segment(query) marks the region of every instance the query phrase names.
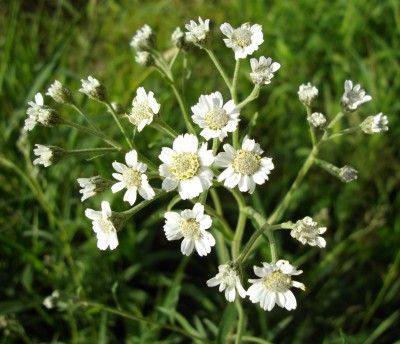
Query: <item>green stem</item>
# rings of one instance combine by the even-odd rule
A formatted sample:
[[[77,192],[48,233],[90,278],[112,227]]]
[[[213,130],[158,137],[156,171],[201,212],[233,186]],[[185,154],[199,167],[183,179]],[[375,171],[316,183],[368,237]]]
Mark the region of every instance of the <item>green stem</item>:
[[[115,141],[111,139],[98,130],[92,130],[75,123],[67,120],[63,118],[63,125],[73,128],[77,129],[87,134],[89,134],[100,138],[105,142],[109,144],[118,149],[121,149],[121,146]]]
[[[231,91],[231,95],[233,102],[234,100],[235,105],[238,104],[237,87],[238,77],[240,69],[240,63],[241,59],[237,59],[236,62],[233,79]]]
[[[333,134],[329,136],[324,139],[324,142],[328,141],[334,138],[346,135],[351,134],[360,130],[360,126],[356,126],[354,127],[348,128],[341,131],[337,133]]]
[[[311,124],[307,120],[309,127],[309,131],[312,144],[313,147],[316,146],[316,137],[314,129]],[[307,117],[310,117],[312,115],[312,111],[310,106],[306,106],[307,112]]]
[[[333,128],[336,123],[344,116],[344,113],[342,112],[338,112],[334,119],[331,121],[327,128],[329,129]]]
[[[260,90],[259,86],[256,85],[253,89],[250,95],[244,100],[238,104],[236,106],[237,109],[241,109],[247,105],[249,103],[254,100],[258,98],[260,91]]]
[[[140,161],[146,164],[151,172],[156,172],[158,178],[158,167],[149,160],[149,159],[139,152],[136,153],[138,153],[138,157],[139,161]]]
[[[241,301],[239,297],[236,297],[235,303],[238,314],[238,318],[237,331],[235,340],[235,344],[239,344],[242,343],[242,336],[244,327],[244,323],[245,317],[241,303]]]
[[[105,147],[101,147],[101,148],[80,149],[81,150],[66,150],[66,153],[69,155],[77,155],[86,154],[97,153],[95,154],[107,152],[118,151],[118,149],[114,148]]]
[[[195,134],[195,131],[192,125],[184,103],[182,98],[176,87],[174,83],[171,83],[170,85],[176,97],[182,112],[184,119],[186,127],[189,133],[194,134]]]
[[[230,91],[232,87],[231,84],[231,83],[227,75],[219,61],[212,50],[210,49],[205,48],[206,51],[222,77]]]
[[[204,205],[206,213],[207,213],[218,220],[222,226],[223,227],[225,236],[230,240],[233,240],[234,236],[233,232],[231,228],[223,216],[218,213],[211,207],[207,205]]]
[[[126,131],[122,125],[114,109],[108,100],[107,102],[106,100],[105,104],[112,115],[120,130],[124,136],[126,141],[127,142],[130,149],[134,149],[133,143],[131,141]]]
[[[174,139],[178,136],[178,133],[173,129],[166,123],[160,118],[158,118],[156,122],[155,120],[153,123],[153,127],[157,129],[166,134]]]
[[[241,243],[245,227],[247,217],[246,208],[246,204],[244,199],[241,193],[238,189],[234,188],[229,190],[233,195],[238,205],[239,215],[235,231],[235,235],[232,243],[232,247],[231,251],[233,260],[238,257],[240,251]]]
[[[100,132],[100,131],[95,125],[93,122],[84,112],[77,104],[73,103],[71,105],[80,115],[84,117],[86,121],[87,121],[94,131]]]
[[[155,196],[151,199],[148,200],[144,200],[140,203],[134,207],[126,211],[122,212],[122,214],[126,215],[128,219],[148,205],[156,200],[167,193],[166,192],[165,190],[155,190]]]

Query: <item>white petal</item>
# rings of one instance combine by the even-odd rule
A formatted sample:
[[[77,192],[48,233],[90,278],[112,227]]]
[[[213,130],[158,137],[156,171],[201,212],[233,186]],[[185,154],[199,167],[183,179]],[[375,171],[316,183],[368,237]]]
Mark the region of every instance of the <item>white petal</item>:
[[[113,193],[115,193],[120,191],[125,187],[125,183],[121,182],[119,182],[112,185],[111,189]]]

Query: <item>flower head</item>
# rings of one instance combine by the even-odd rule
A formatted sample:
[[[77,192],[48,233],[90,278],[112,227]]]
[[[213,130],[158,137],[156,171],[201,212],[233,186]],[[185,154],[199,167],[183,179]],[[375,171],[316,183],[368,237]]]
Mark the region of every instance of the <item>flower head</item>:
[[[248,288],[247,294],[253,303],[260,303],[261,308],[265,310],[271,311],[276,304],[280,307],[290,311],[297,307],[297,303],[293,294],[290,290],[291,286],[305,290],[304,284],[292,280],[291,276],[301,274],[302,270],[296,270],[287,260],[279,260],[275,263],[262,263],[262,267],[254,266],[254,272],[260,279],[249,279],[250,283],[254,284]]]
[[[108,201],[103,201],[101,204],[101,211],[96,211],[92,209],[85,209],[85,216],[92,220],[93,229],[96,234],[97,238],[97,247],[101,250],[106,250],[108,247],[112,250],[116,248],[119,244],[118,240],[117,233],[123,226],[125,222],[125,217],[117,213],[112,212]]]
[[[162,184],[162,188],[168,192],[178,188],[181,199],[191,199],[198,196],[212,185],[213,171],[208,167],[214,162],[214,157],[211,150],[207,150],[207,143],[203,143],[198,149],[198,140],[196,136],[192,134],[179,135],[174,141],[172,148],[163,147],[159,158],[163,163],[159,168],[160,175],[165,178]]]
[[[300,101],[306,106],[311,106],[317,98],[318,96],[318,89],[309,82],[305,85],[304,84],[300,85],[298,93]]]
[[[358,171],[352,167],[347,165],[344,166],[338,170],[338,176],[341,181],[345,183],[348,183],[357,179]]]
[[[370,116],[368,117],[362,122],[361,126],[361,129],[364,133],[369,134],[373,134],[378,133],[382,131],[388,131],[388,120],[387,116],[386,116],[381,113],[378,114],[374,116]]]
[[[103,102],[107,100],[107,95],[106,88],[96,79],[89,75],[88,80],[81,79],[82,84],[82,88],[78,91],[85,94],[90,98],[98,101]]]
[[[148,67],[156,65],[155,64],[154,56],[150,53],[147,51],[137,51],[137,52],[135,56],[135,61],[140,65],[144,67]]]
[[[171,36],[171,41],[173,45],[179,49],[182,49],[186,51],[189,50],[190,45],[189,44],[188,40],[185,34],[180,28],[181,27],[177,27],[174,31]]]
[[[263,55],[258,62],[256,58],[250,59],[250,62],[252,70],[250,74],[251,79],[255,85],[262,86],[271,83],[271,81],[274,76],[274,73],[282,66],[276,62],[272,62],[272,59],[270,57],[266,58]]]
[[[344,112],[352,112],[356,110],[360,105],[372,99],[372,96],[366,95],[365,91],[361,87],[359,83],[353,87],[353,82],[350,80],[346,80],[344,85],[345,87],[345,91],[342,97],[341,102],[341,106]]]
[[[290,234],[291,236],[299,241],[303,244],[309,244],[311,247],[316,245],[321,248],[326,247],[326,240],[319,235],[326,232],[327,228],[325,227],[318,227],[318,224],[312,218],[307,216],[303,219],[296,222],[293,229]]]
[[[274,165],[271,158],[261,157],[263,151],[255,141],[245,137],[240,150],[236,150],[229,144],[225,144],[223,147],[224,151],[218,154],[215,161],[216,165],[223,167],[227,167],[218,177],[219,182],[225,180],[224,184],[226,187],[233,188],[238,185],[240,191],[245,192],[253,193],[255,189],[256,184],[261,185],[268,179],[268,175],[274,167]]]
[[[131,206],[135,203],[137,196],[137,191],[146,200],[152,199],[154,197],[155,193],[151,186],[149,185],[147,177],[144,173],[147,169],[147,165],[138,161],[136,150],[132,150],[125,155],[126,165],[115,161],[112,165],[115,170],[120,173],[113,173],[113,177],[119,181],[111,187],[113,193],[120,191],[124,188],[128,189],[126,190],[123,200],[128,202]]]
[[[40,92],[35,95],[35,102],[31,101],[28,103],[30,107],[27,109],[27,113],[28,117],[26,118],[25,122],[24,131],[30,131],[37,125],[48,127],[52,127],[63,123],[63,119],[58,114],[55,110],[45,105],[44,106],[43,97]]]
[[[190,23],[185,25],[185,28],[189,31],[187,32],[186,33],[186,37],[187,41],[192,43],[196,45],[201,48],[204,48],[208,42],[210,35],[210,30],[209,25],[210,19],[203,20],[199,17],[199,21],[198,25],[195,21],[191,20]]]
[[[317,128],[321,129],[325,127],[326,123],[326,118],[322,113],[314,112],[308,117],[307,118],[307,119],[309,123],[313,128]]]
[[[149,51],[155,47],[155,42],[156,38],[154,33],[152,29],[146,23],[141,29],[137,30],[137,31],[133,37],[130,44],[135,50],[140,51]]]
[[[136,96],[132,102],[132,109],[128,116],[129,119],[132,124],[136,125],[139,132],[142,131],[145,126],[151,124],[153,120],[154,115],[159,113],[160,108],[160,104],[154,99],[154,93],[150,91],[147,95],[144,87],[140,87],[137,89]]]
[[[232,132],[236,130],[239,120],[238,119],[240,112],[235,106],[233,100],[228,101],[224,106],[222,96],[220,92],[216,92],[209,95],[201,95],[198,103],[191,108],[194,115],[192,117],[193,121],[203,129],[200,134],[207,140],[218,137],[221,142],[228,134],[228,132]]]
[[[56,102],[63,104],[70,104],[74,103],[74,102],[71,91],[59,81],[55,79],[55,81],[49,88],[47,93],[46,94],[53,98]]]
[[[89,198],[99,194],[110,188],[110,187],[112,183],[108,180],[100,176],[93,176],[95,177],[85,178],[78,178],[77,180],[79,184],[82,189],[79,191],[82,195],[81,201],[83,202],[84,201]]]
[[[204,214],[204,206],[199,203],[196,203],[193,208],[184,210],[179,214],[176,212],[166,212],[165,215],[166,222],[164,226],[165,235],[169,241],[183,239],[181,246],[181,252],[185,255],[190,255],[195,247],[200,256],[205,256],[211,252],[211,247],[215,245],[215,240],[211,233],[205,230],[211,227],[212,221],[210,216]]]
[[[219,285],[219,291],[221,292],[225,290],[225,298],[230,302],[234,302],[236,295],[236,290],[242,298],[245,298],[247,294],[241,284],[239,274],[236,268],[231,264],[223,264],[218,267],[219,271],[216,276],[212,278],[207,281],[207,287],[213,287]]]
[[[242,24],[239,28],[234,29],[229,23],[223,23],[220,28],[223,34],[228,37],[224,39],[226,46],[233,49],[235,53],[235,59],[237,60],[248,56],[253,54],[263,42],[263,36],[262,29],[261,25],[257,24],[252,25],[251,27],[249,23]]]
[[[67,153],[66,151],[61,148],[54,146],[47,146],[39,144],[35,144],[36,148],[34,149],[34,153],[38,158],[33,161],[33,164],[41,164],[47,167],[51,165],[57,164]]]

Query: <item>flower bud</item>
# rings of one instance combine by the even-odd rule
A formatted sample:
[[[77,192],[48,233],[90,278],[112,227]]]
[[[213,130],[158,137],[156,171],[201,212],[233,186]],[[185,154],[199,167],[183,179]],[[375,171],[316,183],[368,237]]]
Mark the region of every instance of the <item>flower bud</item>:
[[[89,75],[88,80],[81,80],[82,84],[82,88],[78,91],[85,94],[90,98],[94,100],[96,100],[100,102],[104,102],[107,101],[107,95],[106,88],[96,79]]]
[[[305,85],[304,84],[300,85],[298,93],[300,101],[306,106],[310,106],[314,103],[317,98],[318,94],[318,89],[309,82],[307,83],[309,84]]]
[[[382,131],[388,131],[388,118],[381,113],[378,114],[374,116],[370,116],[368,117],[362,122],[361,126],[361,129],[364,133],[369,134],[373,134],[378,133]]]
[[[179,27],[177,27],[171,36],[171,41],[173,45],[179,49],[186,51],[190,49],[190,46],[185,34]]]
[[[342,182],[347,183],[357,179],[358,171],[352,167],[347,165],[346,165],[341,168],[340,168],[338,172],[339,178]]]
[[[141,29],[137,30],[137,31],[133,37],[130,44],[136,51],[148,51],[152,50],[155,46],[156,37],[150,26],[146,25],[144,25]]]
[[[140,65],[144,67],[148,67],[153,66],[155,65],[155,61],[153,55],[147,51],[138,51],[135,56],[135,61]]]
[[[35,144],[36,148],[34,149],[34,153],[38,158],[33,161],[34,164],[41,164],[45,166],[46,167],[57,164],[67,153],[68,152],[63,149],[55,146],[47,146],[39,144]]]
[[[56,80],[50,87],[47,92],[46,95],[48,95],[53,98],[56,102],[63,104],[73,104],[74,102],[71,91],[60,82],[60,81]]]
[[[186,33],[186,37],[187,41],[192,43],[201,48],[205,48],[209,41],[210,37],[210,31],[209,24],[210,20],[208,19],[207,18],[204,22],[199,16],[199,23],[198,25],[195,21],[191,20],[190,23],[185,25],[185,28],[189,31],[187,32]]]
[[[100,194],[106,190],[110,189],[110,188],[113,183],[110,181],[100,176],[93,176],[95,177],[87,178],[78,178],[77,180],[82,189],[79,191],[82,195],[81,202],[82,200],[82,202],[91,197]]]
[[[322,113],[314,112],[316,113],[312,113],[307,119],[310,125],[314,128],[322,129],[325,127],[326,123],[326,118]]]

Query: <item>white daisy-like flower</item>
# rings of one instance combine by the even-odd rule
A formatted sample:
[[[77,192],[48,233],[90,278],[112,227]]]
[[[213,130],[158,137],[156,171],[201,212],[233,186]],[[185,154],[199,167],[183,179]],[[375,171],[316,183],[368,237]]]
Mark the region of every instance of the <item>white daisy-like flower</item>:
[[[209,28],[210,19],[207,19],[203,21],[201,17],[199,17],[199,21],[198,25],[195,21],[191,20],[190,23],[185,25],[185,28],[189,31],[187,32],[186,33],[186,37],[187,41],[192,43],[202,48],[205,46],[209,38],[210,34],[210,26]]]
[[[238,185],[240,191],[245,192],[253,193],[255,189],[256,184],[260,185],[265,183],[274,166],[272,159],[267,157],[261,158],[263,151],[257,143],[253,140],[245,137],[242,144],[242,149],[236,150],[229,144],[225,144],[223,147],[224,151],[218,154],[215,160],[216,166],[225,167],[227,168],[219,175],[218,180],[220,182],[225,180],[224,185],[229,188],[233,188]]]
[[[318,96],[318,89],[309,82],[305,85],[305,84],[300,85],[298,93],[299,98],[302,103],[306,106],[311,106],[317,98]]]
[[[98,101],[103,102],[107,100],[107,95],[106,88],[96,79],[89,75],[88,80],[81,79],[82,84],[82,88],[78,91],[85,94],[90,98]]]
[[[150,27],[150,26],[146,24],[141,29],[137,30],[137,31],[133,37],[130,44],[135,50],[140,51],[149,51],[155,47],[155,35],[153,31]]]
[[[325,227],[319,227],[317,222],[313,221],[312,217],[306,217],[297,221],[290,233],[291,236],[303,244],[308,244],[311,246],[317,246],[323,249],[326,245],[326,241],[320,235],[326,232],[327,228]]]
[[[123,200],[128,202],[131,206],[135,203],[137,196],[137,191],[146,200],[152,199],[154,197],[155,193],[151,186],[149,185],[147,177],[144,173],[147,171],[147,165],[138,161],[136,150],[132,150],[125,155],[125,160],[127,165],[120,163],[116,161],[112,163],[113,168],[120,173],[112,173],[113,177],[119,181],[111,187],[112,192],[115,193],[120,191],[124,188],[128,189],[126,190]]]
[[[362,131],[367,134],[373,134],[378,133],[382,131],[388,131],[388,120],[387,116],[383,115],[383,113],[379,113],[378,115],[372,116],[367,117],[362,123],[361,126]]]
[[[71,91],[59,81],[55,79],[55,81],[49,88],[47,93],[46,94],[53,98],[56,102],[63,104],[70,104],[74,103]]]
[[[314,112],[308,117],[307,118],[308,121],[310,125],[314,128],[319,128],[321,129],[325,127],[326,123],[326,118],[322,113]]]
[[[67,152],[61,148],[53,146],[47,146],[39,144],[35,144],[36,148],[34,150],[34,154],[39,157],[33,161],[33,164],[41,164],[45,166],[46,167],[53,165],[57,163],[64,157]]]
[[[249,74],[254,84],[260,86],[270,84],[275,72],[280,69],[281,65],[276,62],[272,62],[272,59],[270,57],[266,58],[263,56],[259,58],[259,62],[256,58],[251,58],[250,61],[252,72]]]
[[[173,143],[173,148],[163,147],[159,158],[163,163],[159,168],[160,175],[165,178],[162,184],[162,188],[168,192],[178,188],[181,199],[191,199],[198,196],[212,185],[213,172],[209,167],[214,161],[214,157],[211,150],[207,150],[207,143],[203,143],[198,149],[198,140],[196,136],[192,134],[185,134],[177,137]]]
[[[235,106],[233,100],[228,101],[224,106],[222,96],[220,92],[216,92],[209,95],[201,95],[198,103],[191,108],[194,115],[192,117],[193,121],[203,129],[200,134],[208,141],[212,138],[217,138],[221,141],[228,136],[228,132],[234,132],[237,128],[239,120],[240,111]]]
[[[44,104],[43,96],[40,92],[35,95],[35,102],[30,101],[28,104],[29,106],[26,112],[28,116],[25,121],[24,130],[27,131],[31,131],[36,125],[40,125],[48,127],[52,127],[59,124],[62,124],[63,120],[57,113],[55,110],[45,105]]]
[[[136,126],[138,131],[142,131],[145,126],[151,124],[155,115],[159,112],[160,108],[160,104],[155,100],[153,92],[149,91],[148,95],[143,87],[139,87],[137,90],[136,95],[132,102],[132,109],[128,116],[130,122]]]
[[[231,264],[223,264],[218,267],[219,271],[216,276],[212,278],[207,281],[207,287],[213,287],[219,285],[219,291],[221,292],[225,290],[225,298],[230,302],[234,302],[236,295],[236,289],[240,296],[240,297],[245,298],[247,294],[241,284],[239,275],[237,269]]]
[[[344,85],[345,87],[345,91],[342,97],[341,102],[341,106],[344,112],[352,112],[356,110],[360,105],[371,100],[373,98],[369,95],[366,95],[365,90],[361,88],[360,84],[358,84],[353,87],[353,82],[350,80],[346,80]]]
[[[89,198],[99,194],[110,188],[111,184],[112,183],[108,180],[100,176],[93,176],[95,177],[85,178],[78,178],[77,180],[79,184],[82,189],[78,192],[82,194],[81,202],[82,200],[82,202]]]
[[[276,304],[280,307],[288,310],[289,311],[294,309],[298,306],[294,295],[290,290],[291,286],[305,290],[304,284],[292,280],[291,276],[301,274],[302,270],[296,270],[287,260],[280,260],[275,263],[262,263],[262,267],[254,266],[254,272],[260,279],[249,279],[249,282],[254,284],[248,288],[247,294],[253,303],[260,303],[261,308],[265,310],[271,311]]]
[[[263,42],[262,26],[258,24],[251,25],[248,23],[242,24],[241,27],[235,29],[228,23],[223,23],[220,27],[223,34],[228,37],[224,39],[226,46],[234,50],[236,60],[245,58],[249,55],[253,54]]]
[[[165,235],[169,241],[183,239],[181,246],[181,250],[182,254],[187,256],[191,254],[194,247],[200,256],[205,256],[211,252],[211,248],[216,244],[215,240],[211,233],[205,230],[211,227],[212,223],[211,217],[204,214],[204,207],[201,203],[196,203],[193,208],[184,210],[179,214],[176,212],[166,212],[164,216],[166,220],[164,227]]]
[[[97,238],[97,247],[101,250],[106,250],[108,247],[112,250],[116,248],[119,244],[116,229],[112,221],[112,217],[113,215],[108,201],[103,201],[101,204],[101,211],[96,211],[92,209],[85,209],[85,216],[92,220],[93,229],[96,234]]]

